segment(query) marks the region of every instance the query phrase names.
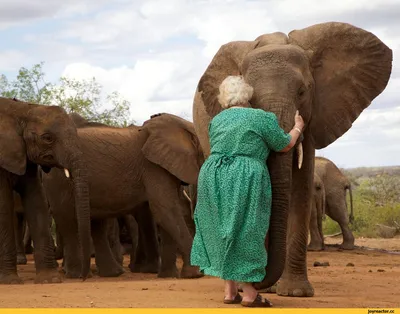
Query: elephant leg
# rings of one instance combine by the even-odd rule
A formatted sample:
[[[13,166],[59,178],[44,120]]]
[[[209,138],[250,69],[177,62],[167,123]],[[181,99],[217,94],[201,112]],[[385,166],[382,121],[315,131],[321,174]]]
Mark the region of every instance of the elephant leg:
[[[123,252],[119,237],[119,231],[120,231],[118,222],[119,221],[115,218],[108,220],[108,231],[107,235],[109,244],[112,252],[115,259],[118,263],[119,265],[123,266]]]
[[[203,276],[198,268],[190,265],[190,254],[193,241],[193,237],[191,236],[183,216],[183,211],[187,210],[182,203],[180,196],[180,183],[175,177],[171,175],[165,170],[153,164],[148,166],[147,176],[144,178],[146,191],[149,201],[150,209],[157,224],[176,242],[178,249],[182,253],[183,265],[181,275],[182,278],[197,278]]]
[[[18,184],[18,190],[20,193],[23,207],[26,218],[35,249],[34,252],[34,256],[36,271],[35,283],[60,283],[61,279],[60,275],[55,264],[55,254],[50,230],[48,222],[48,205],[44,197],[41,184],[38,175],[37,166],[32,167],[28,167],[25,175],[20,180]]]
[[[340,246],[341,249],[349,250],[353,250],[354,248],[355,239],[353,234],[349,227],[349,218],[347,213],[347,209],[343,203],[342,206],[332,208],[332,206],[327,205],[327,215],[332,219],[338,223],[340,227],[342,232],[343,240],[342,244]]]
[[[157,227],[149,207],[148,201],[135,209],[134,213],[134,217],[137,223],[138,229],[138,244],[134,263],[130,262],[129,267],[132,272],[143,273],[158,273],[160,256],[159,255],[159,245],[157,231]]]
[[[8,175],[4,170],[0,168],[0,242],[0,284],[18,284],[23,282],[17,273],[17,255],[15,242],[14,223],[14,203],[12,187],[7,177]]]
[[[130,259],[129,268],[135,264],[137,251],[138,247],[139,236],[138,231],[139,233],[139,227],[137,222],[133,215],[129,214],[123,216],[123,221],[128,232],[129,232],[132,244],[132,247],[130,253]]]
[[[160,239],[161,237],[160,246],[160,251],[161,261],[160,268],[158,274],[158,278],[178,278],[178,270],[176,266],[177,249],[177,245],[173,239],[164,229],[160,227]]]
[[[25,228],[23,240],[24,246],[24,250],[25,254],[31,254],[33,253],[32,240],[30,234],[29,227],[25,218]]]
[[[24,215],[23,213],[15,213],[14,220],[15,218],[15,225],[14,225],[17,254],[17,265],[25,265],[27,264],[27,260],[24,249],[23,237],[24,231],[24,226],[25,222]]]
[[[115,258],[110,246],[107,233],[108,229],[108,219],[92,219],[92,236],[95,252],[95,257],[96,265],[98,269],[99,276],[104,277],[117,277],[124,273],[124,269],[118,262]]]
[[[57,212],[53,212],[53,216],[56,224],[57,232],[62,242],[62,246],[63,258],[62,266],[65,273],[66,278],[80,278],[81,274],[81,256],[79,248],[78,229],[77,222],[74,218],[71,209],[73,209],[73,204],[66,199],[64,201],[57,204],[54,204],[57,209]]]
[[[63,250],[64,250],[63,246],[63,242],[62,237],[58,229],[57,224],[56,225],[56,259],[59,260],[63,258]]]
[[[303,142],[304,156],[306,156],[301,169],[297,169],[297,161],[295,157],[292,178],[292,196],[289,209],[287,236],[287,253],[284,271],[277,285],[276,291],[278,295],[284,296],[305,297],[310,297],[314,295],[314,290],[308,279],[306,259],[307,252],[308,236],[311,208],[311,202],[313,191],[314,160],[315,150],[305,133],[305,138]]]
[[[309,226],[310,233],[310,237],[311,239],[308,248],[309,251],[318,251],[322,250],[323,246],[323,238],[321,238],[321,235],[319,229],[319,223],[323,224],[322,223],[322,218],[320,223],[318,220],[318,217],[316,205],[313,200],[312,208],[311,212],[310,221],[310,228]]]

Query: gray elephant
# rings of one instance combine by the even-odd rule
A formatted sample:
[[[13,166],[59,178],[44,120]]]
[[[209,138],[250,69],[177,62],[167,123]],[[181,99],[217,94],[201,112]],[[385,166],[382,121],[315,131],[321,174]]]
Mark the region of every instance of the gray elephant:
[[[326,199],[325,188],[323,183],[321,179],[315,171],[314,174],[314,188],[312,198],[312,206],[310,218],[310,243],[307,250],[314,251],[324,250],[324,239],[322,227],[322,221],[325,214],[325,209]]]
[[[339,246],[343,249],[351,250],[354,249],[354,236],[349,227],[349,222],[352,223],[354,219],[353,208],[353,203],[351,183],[350,181],[333,162],[326,158],[322,157],[315,157],[315,172],[320,178],[325,188],[326,200],[325,209],[326,207],[326,215],[338,223],[342,231],[343,239],[343,243]],[[318,218],[317,222],[310,222],[311,241],[314,245],[314,249],[318,250],[324,247],[323,238],[313,238],[313,234],[315,235],[317,231],[311,230],[315,224],[320,225],[322,222],[322,217]],[[346,198],[347,190],[349,191],[350,199],[350,215],[349,217]]]
[[[192,124],[185,120],[169,114],[154,116],[140,127],[134,126],[123,128],[111,127],[87,122],[87,126],[77,128],[79,141],[87,167],[91,195],[90,199],[93,243],[95,248],[96,260],[100,276],[118,276],[124,271],[107,243],[106,218],[118,217],[131,213],[144,203],[148,202],[153,217],[167,237],[174,241],[182,254],[184,263],[180,276],[184,278],[190,278],[202,276],[198,269],[190,265],[189,260],[193,238],[190,234],[184,218],[185,206],[190,206],[181,201],[180,192],[182,182],[195,185],[199,171],[201,151]],[[63,174],[62,170],[54,169],[48,174],[43,174],[43,183],[52,213],[63,241],[66,277],[77,277],[80,266],[79,255],[76,251],[76,223],[74,219],[74,205],[73,192],[69,182]],[[74,121],[81,119],[75,116]]]
[[[193,120],[205,157],[210,153],[208,130],[209,121],[223,109],[218,103],[219,85],[228,75],[241,75],[255,89],[250,104],[254,107],[275,113],[282,127],[288,132],[292,128],[296,109],[299,111],[305,122],[304,136],[302,141],[303,161],[295,162],[295,148],[287,153],[272,153],[267,162],[270,173],[272,188],[272,204],[268,248],[268,264],[264,281],[254,285],[259,289],[270,287],[278,281],[277,294],[285,296],[314,296],[314,290],[308,279],[306,258],[313,183],[315,149],[320,149],[328,146],[350,129],[353,123],[364,109],[385,89],[390,77],[392,66],[392,51],[378,38],[372,33],[348,24],[332,22],[314,25],[304,29],[291,31],[288,35],[279,32],[262,35],[251,41],[234,41],[221,46],[202,76],[198,84],[193,103]]]
[[[34,254],[36,273],[35,283],[45,283],[62,282],[54,262],[55,258],[50,231],[48,227],[48,210],[40,181],[40,173],[38,169],[38,164],[47,173],[52,168],[62,168],[70,177],[69,181],[75,193],[76,212],[81,249],[78,254],[82,256],[82,262],[79,274],[85,280],[90,270],[89,238],[90,234],[89,205],[89,192],[86,177],[86,167],[81,158],[81,153],[77,140],[77,135],[75,126],[63,108],[55,106],[46,106],[28,103],[14,99],[0,98],[0,210],[1,214],[0,225],[0,283],[7,284],[22,282],[17,273],[17,258],[14,231],[14,203],[13,190],[20,195],[25,215],[35,249]]]

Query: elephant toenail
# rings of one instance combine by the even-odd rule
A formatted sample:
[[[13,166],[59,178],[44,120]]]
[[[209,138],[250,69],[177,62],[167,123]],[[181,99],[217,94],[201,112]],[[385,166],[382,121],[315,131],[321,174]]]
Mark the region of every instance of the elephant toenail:
[[[302,297],[304,294],[302,290],[300,289],[297,289],[293,290],[293,296],[296,297]]]

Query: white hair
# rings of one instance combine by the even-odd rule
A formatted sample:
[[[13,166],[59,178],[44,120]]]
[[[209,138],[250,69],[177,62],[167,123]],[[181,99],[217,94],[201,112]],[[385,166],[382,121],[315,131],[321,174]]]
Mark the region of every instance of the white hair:
[[[253,94],[253,88],[248,84],[244,80],[242,76],[227,76],[223,81],[219,87],[219,91],[218,100],[222,108],[226,109],[232,106],[238,105],[242,105],[248,102],[251,98]]]

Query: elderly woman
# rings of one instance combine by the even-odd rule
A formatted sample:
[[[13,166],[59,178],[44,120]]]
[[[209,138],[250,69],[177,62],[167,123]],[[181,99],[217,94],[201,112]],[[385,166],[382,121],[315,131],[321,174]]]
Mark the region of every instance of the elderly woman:
[[[220,84],[218,100],[224,110],[213,118],[209,126],[211,153],[201,168],[198,181],[198,197],[195,215],[196,232],[191,253],[191,263],[199,267],[207,275],[219,277],[225,280],[225,293],[224,304],[241,304],[248,307],[272,307],[271,301],[261,298],[251,283],[262,281],[266,275],[267,255],[265,241],[269,225],[271,209],[271,186],[266,161],[270,152],[287,152],[293,147],[301,133],[304,126],[303,118],[296,112],[294,128],[287,134],[279,125],[275,114],[259,109],[251,108],[249,102],[253,93],[253,88],[245,82],[241,76],[229,76]],[[243,290],[243,299],[238,292],[239,282]]]

